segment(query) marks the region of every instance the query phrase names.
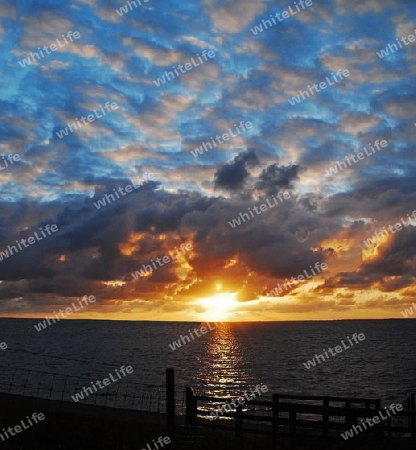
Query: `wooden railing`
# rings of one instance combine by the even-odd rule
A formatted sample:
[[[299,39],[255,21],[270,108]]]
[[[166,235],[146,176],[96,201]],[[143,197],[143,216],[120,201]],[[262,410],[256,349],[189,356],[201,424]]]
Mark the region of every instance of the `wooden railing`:
[[[244,432],[270,433],[276,434],[284,429],[289,431],[289,434],[294,435],[299,428],[321,430],[324,436],[328,435],[329,430],[343,432],[349,430],[354,426],[360,425],[360,420],[377,416],[380,410],[387,417],[386,410],[382,409],[380,400],[360,398],[291,395],[273,394],[271,401],[251,400],[243,406],[240,405],[231,412],[221,412],[221,417],[235,420],[235,435],[240,435]],[[410,434],[412,438],[416,439],[416,425],[415,398],[413,394],[405,403],[405,410],[399,411],[377,424],[371,426],[362,427],[365,433],[372,433],[379,437],[394,433],[405,434]],[[231,422],[218,419],[209,421],[203,420],[198,421],[198,417],[203,419],[215,410],[211,407],[211,403],[223,404],[231,399],[197,395],[192,387],[186,387],[186,419],[189,426],[218,426],[223,427],[225,422]],[[253,411],[253,407],[261,407],[262,415],[257,411]]]

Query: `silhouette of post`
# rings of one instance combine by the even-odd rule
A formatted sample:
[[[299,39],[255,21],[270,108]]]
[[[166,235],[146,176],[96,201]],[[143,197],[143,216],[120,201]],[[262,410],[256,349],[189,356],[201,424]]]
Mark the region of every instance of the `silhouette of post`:
[[[296,434],[296,419],[297,415],[296,410],[296,404],[290,404],[289,409],[289,434],[293,436]]]
[[[279,398],[278,394],[274,394],[272,395],[273,403],[273,422],[272,420],[273,427],[273,431],[275,435],[276,435],[278,431],[279,419]]]
[[[327,437],[328,436],[329,420],[328,407],[329,409],[329,399],[328,397],[324,397],[323,400],[323,405],[324,409],[323,416],[323,436]]]
[[[196,426],[197,424],[197,400],[196,398],[194,389],[191,387],[186,387],[186,422],[188,426]]]
[[[166,368],[166,394],[167,416],[167,428],[170,436],[173,436],[175,431],[175,389],[174,372],[174,368]]]
[[[346,413],[345,420],[346,423],[348,428],[350,428],[355,424],[356,426],[357,422],[357,418],[356,417],[351,410],[351,401],[348,401],[348,399],[345,403],[345,407],[347,411]]]
[[[243,432],[243,415],[242,406],[243,405],[239,404],[236,410],[236,436],[241,436]]]
[[[384,426],[383,422],[378,423],[380,424],[375,424],[375,429],[376,433],[375,433],[377,438],[380,439],[384,437],[384,430],[385,424]],[[375,409],[378,411],[382,410],[381,409],[381,400],[379,399],[378,398],[375,402]],[[391,422],[387,422],[387,426],[391,426]],[[367,408],[367,403],[366,405],[366,410]],[[389,419],[391,419],[390,416]]]

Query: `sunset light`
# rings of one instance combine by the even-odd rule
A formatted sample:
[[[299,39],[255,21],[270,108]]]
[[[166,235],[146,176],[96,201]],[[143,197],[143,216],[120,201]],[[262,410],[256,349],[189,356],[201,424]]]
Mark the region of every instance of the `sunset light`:
[[[205,309],[204,313],[200,313],[203,320],[212,322],[221,321],[227,320],[230,316],[233,310],[237,304],[236,299],[237,293],[221,293],[208,297],[199,299],[197,303]]]

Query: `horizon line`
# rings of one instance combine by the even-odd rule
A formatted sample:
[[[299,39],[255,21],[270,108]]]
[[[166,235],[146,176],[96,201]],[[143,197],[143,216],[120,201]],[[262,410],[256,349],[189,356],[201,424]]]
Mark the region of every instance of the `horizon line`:
[[[137,322],[152,322],[175,323],[219,323],[223,324],[242,323],[272,323],[295,322],[323,322],[346,321],[368,321],[391,320],[412,320],[412,318],[392,317],[388,318],[356,318],[334,319],[310,319],[288,320],[256,320],[234,321],[222,321],[196,320],[192,321],[188,320],[163,320],[141,319],[133,320],[135,319],[115,319],[93,318],[63,318],[59,320],[59,322],[66,321],[114,321]],[[0,316],[0,319],[14,320],[46,320],[46,317],[14,317]]]

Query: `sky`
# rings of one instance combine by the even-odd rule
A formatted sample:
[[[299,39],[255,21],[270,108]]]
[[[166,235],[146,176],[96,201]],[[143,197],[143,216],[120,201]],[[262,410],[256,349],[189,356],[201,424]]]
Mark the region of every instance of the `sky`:
[[[0,317],[44,317],[59,313],[62,318],[209,321],[318,320],[403,317],[402,311],[412,307],[416,291],[416,162],[414,148],[416,141],[416,40],[416,6],[412,0],[309,0],[301,6],[301,1],[220,0],[143,0],[128,4],[120,0],[4,0],[0,6]],[[73,314],[65,310],[86,295],[97,299]]]

